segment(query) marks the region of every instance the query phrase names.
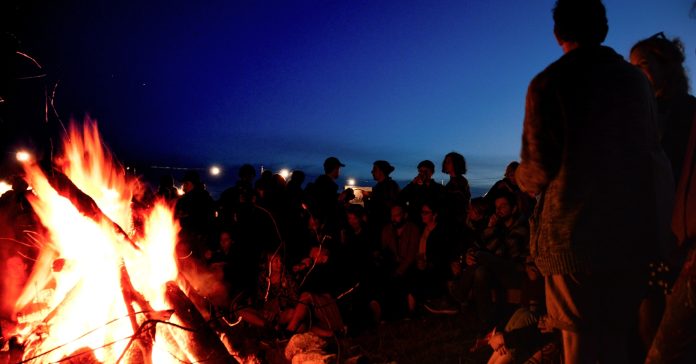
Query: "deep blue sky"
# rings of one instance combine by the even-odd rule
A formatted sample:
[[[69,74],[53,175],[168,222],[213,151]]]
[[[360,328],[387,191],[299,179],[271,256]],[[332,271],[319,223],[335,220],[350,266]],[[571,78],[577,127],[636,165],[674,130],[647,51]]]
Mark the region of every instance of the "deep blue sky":
[[[342,175],[369,179],[372,161],[386,158],[396,166],[395,179],[410,179],[416,172],[415,165],[422,159],[432,159],[438,167],[445,153],[454,150],[467,156],[471,185],[488,186],[501,176],[506,164],[519,156],[526,87],[533,76],[562,54],[552,35],[551,0],[517,1],[510,0],[402,1],[346,0],[306,1],[133,1],[66,1],[24,9],[17,34],[23,48],[43,63],[53,80],[60,80],[56,102],[65,119],[88,112],[98,119],[107,141],[122,159],[181,167],[201,167],[215,163],[228,167],[248,162],[274,168],[287,167],[317,173],[325,156],[335,155],[347,164]],[[683,38],[688,54],[687,67],[695,69],[696,19],[689,16],[693,0],[606,0],[610,29],[606,43],[626,57],[632,44],[659,31]],[[228,168],[224,178],[231,184],[235,178]]]

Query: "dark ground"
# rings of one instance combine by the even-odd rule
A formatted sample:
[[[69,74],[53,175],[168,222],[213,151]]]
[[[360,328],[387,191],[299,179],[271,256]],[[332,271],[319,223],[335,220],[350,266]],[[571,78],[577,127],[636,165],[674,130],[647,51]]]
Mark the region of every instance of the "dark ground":
[[[464,312],[453,315],[438,315],[423,313],[414,318],[384,322],[376,326],[364,329],[357,333],[329,339],[329,347],[326,352],[337,354],[337,363],[345,363],[360,357],[360,361],[352,361],[352,363],[388,364],[397,363],[401,364],[418,363],[456,364],[465,363],[486,363],[493,351],[487,346],[473,353],[469,351],[481,329],[471,313]],[[278,340],[273,338],[261,339],[257,338],[248,338],[249,350],[258,350],[257,355],[270,364],[284,364],[288,363],[283,354],[287,340]]]

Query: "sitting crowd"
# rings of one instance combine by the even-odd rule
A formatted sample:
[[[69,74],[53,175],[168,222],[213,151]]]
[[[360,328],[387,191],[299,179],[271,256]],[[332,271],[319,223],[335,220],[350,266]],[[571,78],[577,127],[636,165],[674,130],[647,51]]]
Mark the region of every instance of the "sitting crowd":
[[[472,312],[479,322],[477,331],[481,334],[523,327],[536,329],[544,308],[543,281],[529,256],[529,219],[536,200],[519,189],[514,178],[518,162],[509,163],[503,179],[494,184],[484,196],[472,198],[467,178],[465,157],[452,151],[442,161],[442,172],[450,176],[448,183],[443,185],[434,180],[435,164],[427,159],[418,163],[416,177],[402,188],[389,176],[396,169],[385,160],[374,161],[372,172],[376,184],[358,205],[351,187],[340,192],[336,182],[343,164],[333,156],[324,161],[324,174],[303,188],[305,174],[295,170],[287,183],[284,178],[266,171],[255,181],[255,169],[250,165],[241,166],[237,183],[223,192],[217,202],[213,199],[196,173],[188,171],[183,179],[184,194],[178,198],[171,190],[171,178],[165,179],[157,194],[171,200],[182,228],[177,249],[184,270],[204,268],[219,272],[226,291],[214,301],[226,313],[256,327],[267,329],[283,338],[306,330],[322,336],[358,331],[381,322],[431,314],[455,314],[461,311]],[[510,307],[522,309],[513,315]]]

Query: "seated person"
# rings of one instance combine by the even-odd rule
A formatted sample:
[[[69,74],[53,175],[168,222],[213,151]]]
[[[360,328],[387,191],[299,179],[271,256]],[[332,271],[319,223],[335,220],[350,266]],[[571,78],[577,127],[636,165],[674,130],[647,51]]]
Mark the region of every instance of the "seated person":
[[[297,273],[299,282],[298,289],[299,297],[297,303],[292,312],[286,330],[291,333],[303,332],[309,330],[318,335],[326,337],[331,336],[335,333],[344,331],[345,329],[335,298],[336,290],[338,286],[336,281],[337,271],[336,261],[332,256],[336,250],[333,237],[320,233],[318,220],[310,215],[308,225],[312,236],[316,238],[310,245],[309,255],[293,267],[293,272]],[[308,320],[313,313],[314,319]]]
[[[385,289],[378,296],[373,298],[371,304],[373,311],[387,314],[393,318],[402,316],[407,312],[412,313],[415,309],[415,302],[412,296],[408,296],[407,288],[408,284],[407,273],[415,264],[418,253],[419,242],[421,234],[417,225],[408,220],[405,207],[401,205],[391,207],[391,223],[384,226],[381,235],[381,255],[383,262]]]
[[[495,330],[489,334],[487,343],[494,351],[488,362],[490,364],[497,364],[526,362],[532,357],[540,357],[536,362],[546,362],[555,358],[560,361],[560,345],[558,334],[544,328],[545,309],[544,280],[532,259],[528,258],[525,264],[526,275],[522,285],[522,299],[519,307],[507,322],[504,331],[496,332]]]
[[[452,277],[450,266],[453,261],[458,259],[453,236],[444,223],[439,222],[439,205],[434,202],[424,202],[421,209],[421,215],[424,228],[421,235],[416,263],[409,273],[410,286],[409,291],[417,303],[424,303],[424,307],[432,313],[456,313],[455,304],[447,305],[448,292],[447,288],[448,282]]]
[[[524,262],[528,255],[529,229],[527,220],[519,215],[514,194],[502,194],[495,199],[496,212],[490,217],[487,228],[483,232],[483,245],[478,248],[471,248],[466,255],[466,269],[462,274],[467,285],[470,289],[477,307],[479,317],[485,324],[490,325],[494,324],[495,307],[492,302],[491,289],[495,292],[498,298],[496,303],[500,305],[506,289],[520,286],[524,270]]]

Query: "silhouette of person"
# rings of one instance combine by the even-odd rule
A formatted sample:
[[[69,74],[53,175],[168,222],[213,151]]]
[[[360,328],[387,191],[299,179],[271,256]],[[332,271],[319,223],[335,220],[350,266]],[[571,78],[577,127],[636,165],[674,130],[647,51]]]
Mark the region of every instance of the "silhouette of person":
[[[398,203],[398,197],[400,189],[398,185],[389,175],[396,169],[388,162],[384,160],[378,160],[373,163],[372,173],[373,177],[377,183],[373,188],[366,203],[369,219],[372,223],[381,228],[390,221],[391,207]]]
[[[645,326],[655,335],[645,363],[685,362],[696,362],[696,349],[693,344],[696,339],[696,306],[690,298],[695,294],[694,285],[690,283],[696,275],[696,247],[693,243],[696,238],[696,98],[688,94],[688,79],[683,65],[684,59],[683,46],[678,39],[668,40],[662,32],[651,37],[640,41],[633,46],[630,55],[631,62],[642,70],[651,82],[657,101],[660,114],[662,144],[672,163],[677,183],[672,221],[672,229],[678,248],[673,255],[678,260],[685,260],[682,270],[675,283],[671,294],[667,295],[664,315],[652,317]],[[656,329],[651,325],[660,324]]]
[[[671,208],[673,185],[669,163],[658,142],[654,99],[648,82],[644,75],[610,48],[602,45],[608,31],[605,7],[600,0],[557,0],[553,11],[554,33],[564,55],[531,80],[527,95],[520,166],[516,172],[516,181],[522,190],[539,195],[539,205],[531,219],[530,252],[545,279],[549,326],[562,330],[565,363],[609,362],[622,364],[628,361],[628,341],[637,322],[638,306],[646,288],[648,260],[657,253],[659,243],[665,242]]]

